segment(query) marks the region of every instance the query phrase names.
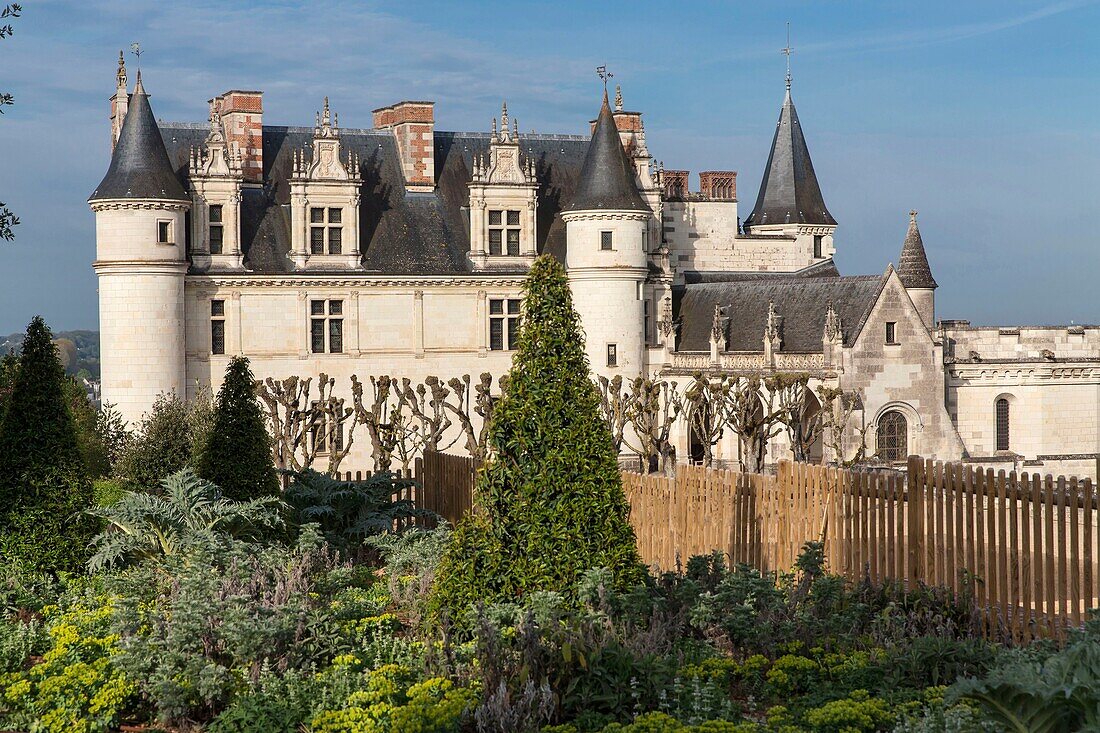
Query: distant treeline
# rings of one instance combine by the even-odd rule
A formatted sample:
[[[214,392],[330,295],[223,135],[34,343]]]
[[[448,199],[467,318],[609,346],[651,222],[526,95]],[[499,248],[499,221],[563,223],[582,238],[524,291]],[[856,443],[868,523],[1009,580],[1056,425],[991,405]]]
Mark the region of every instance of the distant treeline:
[[[57,332],[54,341],[58,348],[60,358],[68,374],[98,379],[100,375],[100,337],[98,331],[82,330]],[[0,339],[0,355],[12,352],[18,354],[25,334],[18,332]]]

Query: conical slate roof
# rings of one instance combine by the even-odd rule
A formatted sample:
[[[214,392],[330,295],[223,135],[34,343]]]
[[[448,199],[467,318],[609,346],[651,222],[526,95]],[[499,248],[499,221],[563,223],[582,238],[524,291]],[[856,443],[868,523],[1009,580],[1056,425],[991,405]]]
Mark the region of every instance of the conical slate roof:
[[[134,92],[130,97],[128,110],[112,158],[108,172],[88,201],[112,199],[146,199],[190,201],[172,167],[160,132],[144,89],[139,71]]]
[[[923,243],[916,219],[917,211],[910,211],[910,220],[906,236],[904,241],[897,273],[903,285],[907,288],[925,288],[934,289],[938,286],[932,275]]]
[[[788,87],[755,206],[745,222],[745,226],[790,223],[837,225],[826,207]]]
[[[595,128],[585,156],[577,186],[567,211],[592,210],[612,210],[647,211],[648,207],[641,197],[634,181],[634,169],[624,150],[609,104],[605,88],[603,102]]]

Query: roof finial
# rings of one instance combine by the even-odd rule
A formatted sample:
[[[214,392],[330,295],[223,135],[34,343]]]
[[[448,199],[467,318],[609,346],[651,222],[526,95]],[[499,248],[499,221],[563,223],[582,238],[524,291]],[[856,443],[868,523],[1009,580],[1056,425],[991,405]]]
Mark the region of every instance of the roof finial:
[[[910,210],[909,214],[910,216],[910,221],[914,223],[916,222],[916,218],[918,213],[916,210]]]
[[[140,56],[144,53],[139,42],[133,42],[130,47],[131,53],[137,58],[138,68],[138,73],[140,76]]]
[[[501,135],[504,140],[507,140],[509,135],[509,128],[508,115],[506,101],[502,101],[501,122]]]
[[[604,103],[606,104],[608,100],[607,85],[608,80],[614,76],[611,72],[608,71],[606,65],[601,65],[596,68],[596,72],[603,82],[604,90]]]
[[[615,112],[621,112],[623,108],[623,100],[621,90],[621,86],[616,83],[615,106]]]
[[[327,95],[323,98],[323,107],[321,119],[321,123],[323,127],[329,127],[331,118],[330,114],[329,99]]]
[[[790,22],[788,21],[786,25],[787,27],[787,42],[785,47],[781,51],[786,57],[786,74],[785,78],[786,82],[786,89],[788,93],[790,91],[792,78],[791,74],[790,57],[793,50],[790,44]]]
[[[122,50],[119,51],[118,69],[116,75],[117,88],[125,88],[127,85],[127,74],[125,66],[124,55]]]

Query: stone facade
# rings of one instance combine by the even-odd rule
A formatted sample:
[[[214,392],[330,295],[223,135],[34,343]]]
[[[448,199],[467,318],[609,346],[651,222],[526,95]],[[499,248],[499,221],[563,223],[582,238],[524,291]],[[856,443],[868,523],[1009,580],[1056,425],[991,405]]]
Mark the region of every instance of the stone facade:
[[[509,369],[523,276],[535,255],[548,252],[565,262],[595,375],[661,375],[684,386],[694,373],[808,373],[811,387],[841,388],[857,401],[849,438],[864,437],[872,454],[892,440],[895,452],[1032,470],[1095,475],[1100,431],[1100,327],[984,328],[935,320],[934,281],[889,266],[881,277],[840,277],[833,263],[835,228],[814,177],[810,200],[818,214],[768,221],[761,208],[785,205],[773,192],[760,197],[750,230],[742,227],[734,171],[704,171],[699,192],[690,192],[688,171],[666,170],[649,156],[641,113],[623,111],[620,91],[610,115],[634,203],[568,207],[583,174],[591,176],[588,139],[561,135],[520,135],[504,107],[490,134],[436,131],[433,102],[404,102],[375,109],[371,129],[342,128],[327,99],[312,128],[264,127],[261,92],[232,91],[212,98],[208,124],[161,123],[168,157],[187,194],[181,197],[132,196],[118,160],[91,201],[96,216],[104,397],[135,423],[160,393],[193,394],[201,385],[217,386],[231,355],[247,355],[257,377],[333,376],[339,386],[385,374],[420,381],[429,376],[502,375]],[[111,103],[112,142],[121,161],[127,110],[135,108],[121,65]],[[905,257],[928,267],[912,213]],[[736,437],[728,432],[715,449],[720,461],[740,461]],[[998,448],[998,421],[999,399],[1008,402],[1009,445]],[[368,441],[362,439],[343,468],[369,468]],[[683,429],[673,436],[680,458],[692,455],[692,437]],[[791,455],[783,434],[769,447],[768,460]],[[787,175],[772,155],[764,186]],[[788,91],[782,118],[797,121]],[[798,125],[795,153],[809,161]],[[812,455],[834,458],[819,444]]]

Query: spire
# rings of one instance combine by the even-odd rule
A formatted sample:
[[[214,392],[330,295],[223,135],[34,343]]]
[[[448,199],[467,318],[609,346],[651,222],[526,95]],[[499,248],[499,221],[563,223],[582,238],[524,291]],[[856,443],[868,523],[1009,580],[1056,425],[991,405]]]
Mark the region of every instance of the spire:
[[[191,201],[182,186],[170,161],[160,132],[144,89],[140,69],[137,74],[136,84],[108,172],[89,200],[120,199],[154,199],[180,201]]]
[[[745,226],[784,224],[803,224],[836,225],[836,221],[826,208],[799,120],[790,94],[789,75],[787,89],[756,203],[752,211],[745,221]]]
[[[932,275],[917,222],[917,214],[916,210],[911,210],[908,228],[902,249],[897,273],[903,285],[908,289],[934,289],[938,286]]]
[[[608,93],[605,85],[601,109],[585,157],[576,189],[567,210],[616,210],[645,211],[649,208],[642,199],[635,184],[634,167],[627,157],[621,141],[609,103]]]

